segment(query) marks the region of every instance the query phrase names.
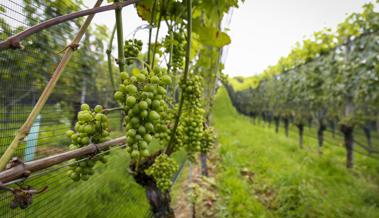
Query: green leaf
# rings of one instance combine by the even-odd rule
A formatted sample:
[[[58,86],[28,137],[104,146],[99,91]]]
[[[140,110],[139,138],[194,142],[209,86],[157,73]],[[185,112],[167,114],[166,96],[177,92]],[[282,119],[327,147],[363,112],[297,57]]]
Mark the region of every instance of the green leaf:
[[[151,12],[154,4],[154,0],[145,0],[138,2],[136,5],[137,14],[141,19],[150,23],[151,19]],[[157,3],[156,6],[155,20],[157,23],[159,12],[159,6]]]
[[[210,46],[218,47],[220,48],[231,43],[231,38],[224,32],[223,32],[216,28],[212,27],[207,27],[202,25],[200,20],[196,19],[193,22],[193,32],[194,32],[199,35],[199,40],[202,44]]]
[[[190,59],[193,60],[196,56],[202,47],[201,42],[200,43],[199,38],[197,34],[195,33],[196,34],[192,34],[191,43]]]

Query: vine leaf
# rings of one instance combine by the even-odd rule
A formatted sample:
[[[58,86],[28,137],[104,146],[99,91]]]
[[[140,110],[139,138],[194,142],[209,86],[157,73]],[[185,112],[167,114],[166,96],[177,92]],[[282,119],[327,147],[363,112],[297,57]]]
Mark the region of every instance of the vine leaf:
[[[210,46],[218,47],[220,48],[231,43],[231,39],[226,33],[221,31],[217,28],[204,26],[199,19],[195,19],[193,22],[193,32],[197,33],[199,37],[199,41],[203,44]]]
[[[151,18],[151,11],[153,7],[154,1],[155,0],[143,0],[136,4],[136,8],[138,16],[143,20],[149,22],[150,24]],[[158,9],[157,12],[155,14],[155,21],[157,21],[159,16]]]
[[[197,55],[200,50],[201,50],[202,46],[201,41],[200,43],[199,36],[195,33],[193,33],[191,39],[191,45],[190,56],[190,60],[193,60]]]

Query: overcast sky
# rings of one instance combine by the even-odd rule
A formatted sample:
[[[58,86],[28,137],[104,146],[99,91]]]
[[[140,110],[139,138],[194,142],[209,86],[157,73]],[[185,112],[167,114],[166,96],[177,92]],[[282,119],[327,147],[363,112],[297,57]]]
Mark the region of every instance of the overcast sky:
[[[232,42],[228,50],[228,54],[225,65],[225,72],[231,76],[241,75],[248,76],[262,72],[267,66],[275,64],[280,57],[288,54],[292,47],[296,42],[308,37],[314,32],[326,27],[336,28],[337,24],[343,21],[347,14],[360,11],[363,4],[371,1],[368,0],[247,0],[239,8],[234,10],[230,26],[230,34],[232,38]],[[129,34],[143,23],[138,17],[133,6],[123,10],[124,18],[125,36],[128,38],[133,37]],[[114,12],[105,12],[95,16],[94,22],[100,24],[106,24],[111,30],[114,20]],[[147,31],[139,31],[136,36],[138,38],[147,39],[148,36]],[[83,0],[89,6],[93,5],[95,0]]]

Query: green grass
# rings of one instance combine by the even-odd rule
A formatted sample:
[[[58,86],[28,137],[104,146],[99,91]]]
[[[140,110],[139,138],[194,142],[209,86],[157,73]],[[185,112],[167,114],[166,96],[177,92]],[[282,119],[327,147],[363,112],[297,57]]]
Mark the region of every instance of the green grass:
[[[219,152],[221,159],[217,176],[217,180],[221,197],[218,203],[220,210],[219,217],[260,217],[317,218],[321,217],[330,218],[348,217],[371,218],[379,218],[379,161],[358,154],[354,155],[356,167],[352,170],[346,170],[345,165],[345,151],[342,147],[326,143],[323,156],[318,156],[315,138],[305,137],[306,149],[298,149],[298,140],[296,132],[292,131],[289,138],[285,137],[283,131],[279,134],[275,134],[273,127],[269,128],[259,125],[254,125],[249,118],[238,114],[232,106],[225,90],[221,88],[217,95],[213,115],[213,121],[219,136],[220,147]],[[250,171],[251,179],[242,176],[240,171],[245,168]]]
[[[129,163],[129,156],[125,150],[114,150],[111,155],[107,157],[109,163],[105,164],[97,163],[95,167],[95,174],[87,181],[73,182],[66,174],[68,167],[64,167],[43,175],[28,179],[26,183],[38,189],[48,185],[49,191],[38,195],[33,198],[33,204],[27,210],[22,210],[18,208],[13,210],[9,208],[11,198],[10,193],[1,192],[0,205],[0,217],[36,217],[40,218],[49,217],[74,217],[72,218],[81,217],[118,217],[145,217],[149,210],[149,206],[146,197],[144,189],[136,183],[128,171]]]
[[[27,210],[22,210],[18,208],[13,210],[9,208],[12,197],[9,192],[0,191],[0,217],[13,217],[48,218],[52,217],[59,218],[63,218],[67,217],[78,218],[86,217],[90,218],[105,217],[113,218],[125,217],[142,218],[147,217],[150,207],[147,200],[144,188],[137,184],[129,172],[129,154],[124,149],[115,149],[107,158],[108,164],[97,163],[95,167],[95,174],[87,181],[73,182],[65,173],[70,169],[66,166],[48,172],[44,174],[35,176],[27,180],[26,184],[38,189],[48,186],[48,191],[38,195],[33,198],[33,203]],[[186,156],[185,152],[175,152],[173,158],[180,164],[185,160]],[[180,194],[180,183],[186,178],[180,175],[178,182],[174,187],[176,191],[171,195]],[[152,151],[159,150],[159,143],[152,143]],[[122,134],[121,132],[112,132],[112,138]]]

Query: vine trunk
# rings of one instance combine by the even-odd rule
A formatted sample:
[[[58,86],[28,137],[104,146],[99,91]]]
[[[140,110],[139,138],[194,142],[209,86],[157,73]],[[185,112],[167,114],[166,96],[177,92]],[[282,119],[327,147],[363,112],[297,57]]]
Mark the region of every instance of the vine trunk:
[[[303,143],[304,127],[304,124],[302,123],[298,124],[297,123],[297,127],[299,132],[299,146],[302,150],[303,146],[304,148]]]
[[[289,135],[289,119],[290,118],[286,117],[284,118],[283,118],[285,130],[285,134],[287,138]]]
[[[344,136],[344,140],[346,151],[346,167],[349,168],[353,168],[353,144],[354,146],[353,130],[354,128],[350,126],[346,125],[341,125],[341,127],[340,129]]]
[[[153,155],[148,158],[139,164],[137,172],[135,172],[132,174],[136,182],[144,188],[146,193],[147,198],[151,209],[152,217],[157,218],[175,218],[175,214],[173,209],[171,207],[171,197],[169,191],[163,192],[158,188],[154,178],[146,174],[145,171],[147,169],[153,164],[155,159],[162,152],[160,151]],[[134,171],[136,167],[136,162],[132,161],[130,165],[130,171]]]
[[[322,155],[322,149],[324,141],[324,132],[326,129],[325,123],[324,125],[322,121],[319,121],[319,124],[317,132],[318,144],[318,150],[320,155]]]

